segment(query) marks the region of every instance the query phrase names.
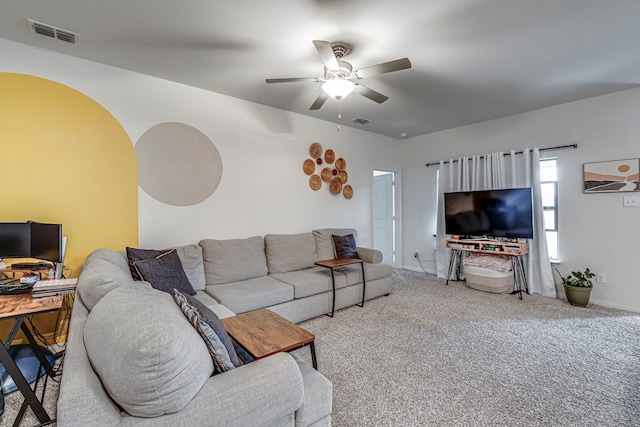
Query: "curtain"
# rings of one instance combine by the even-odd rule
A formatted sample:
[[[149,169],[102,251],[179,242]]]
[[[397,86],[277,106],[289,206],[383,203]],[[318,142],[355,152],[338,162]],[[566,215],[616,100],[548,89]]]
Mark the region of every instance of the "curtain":
[[[447,278],[449,263],[451,252],[446,246],[444,207],[444,192],[484,190],[523,187],[532,187],[533,203],[534,239],[529,240],[529,253],[524,258],[529,293],[535,293],[550,297],[556,297],[555,286],[549,259],[544,228],[539,166],[540,156],[538,148],[524,150],[522,155],[516,155],[515,151],[511,151],[508,162],[503,152],[499,152],[449,160],[440,162],[437,216],[436,245],[436,254],[437,274],[439,278]]]

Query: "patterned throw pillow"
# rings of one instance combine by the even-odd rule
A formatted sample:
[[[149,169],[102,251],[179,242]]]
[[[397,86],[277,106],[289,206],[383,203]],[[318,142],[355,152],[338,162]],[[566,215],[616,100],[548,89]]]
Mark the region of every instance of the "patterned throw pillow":
[[[189,297],[174,289],[174,299],[187,319],[200,335],[206,344],[213,361],[214,367],[214,374],[220,373],[231,370],[240,365],[238,358],[230,338],[219,319],[215,314],[205,306],[201,304],[199,305],[208,311],[206,318],[213,323],[220,323],[215,328],[205,321],[196,307],[191,303],[196,300]],[[215,329],[223,331],[219,336]],[[230,346],[230,351],[227,346]],[[234,358],[235,362],[231,360]]]
[[[332,235],[332,240],[333,238],[337,258],[354,258],[358,259],[359,257],[357,252],[357,248],[354,236],[353,234],[348,234],[350,235],[342,236]]]
[[[150,283],[153,288],[172,294],[174,288],[184,293],[191,295],[195,295],[196,293],[188,279],[175,249],[160,254],[154,258],[146,259],[132,262],[138,275],[141,279]]]

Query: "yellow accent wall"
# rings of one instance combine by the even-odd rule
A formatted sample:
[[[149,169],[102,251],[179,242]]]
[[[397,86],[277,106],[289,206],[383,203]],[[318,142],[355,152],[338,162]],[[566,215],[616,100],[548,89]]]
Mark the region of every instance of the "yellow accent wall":
[[[67,238],[65,263],[72,271],[67,276],[78,277],[83,260],[94,248],[105,247],[123,251],[126,246],[138,246],[138,174],[135,150],[129,137],[121,125],[104,107],[85,95],[67,86],[35,76],[0,72],[0,176],[2,184],[2,196],[0,200],[0,222],[22,222],[28,220],[63,224],[63,233]]]

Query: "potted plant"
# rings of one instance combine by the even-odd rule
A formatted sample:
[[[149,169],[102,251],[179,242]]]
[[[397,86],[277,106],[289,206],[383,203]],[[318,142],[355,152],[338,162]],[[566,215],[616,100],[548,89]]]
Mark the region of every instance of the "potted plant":
[[[562,281],[567,299],[570,304],[582,307],[586,307],[589,301],[591,292],[593,288],[593,284],[591,280],[595,275],[587,267],[584,272],[573,271],[567,277],[563,277],[556,267],[556,270]]]

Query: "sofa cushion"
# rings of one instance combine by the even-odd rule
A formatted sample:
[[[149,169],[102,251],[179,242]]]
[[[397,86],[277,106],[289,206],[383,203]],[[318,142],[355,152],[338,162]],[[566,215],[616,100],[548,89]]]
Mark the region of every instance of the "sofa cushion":
[[[330,269],[322,267],[315,267],[309,269],[299,270],[271,275],[273,278],[288,284],[294,288],[294,296],[296,299],[303,298],[332,290],[332,282]],[[336,289],[342,288],[346,287],[347,283],[346,277],[342,273],[335,271],[335,285]]]
[[[357,230],[353,229],[349,229],[325,228],[311,231],[316,239],[316,260],[326,260],[335,258],[335,251],[332,237],[333,235],[342,236],[353,234],[355,239],[357,240]]]
[[[206,291],[222,304],[237,314],[262,308],[293,300],[294,294],[293,287],[268,276],[265,276],[237,282],[219,285],[207,285]]]
[[[139,277],[148,282],[156,289],[166,292],[173,295],[173,290],[177,289],[181,292],[194,296],[196,292],[191,285],[183,269],[182,264],[175,249],[172,249],[153,258],[133,261],[133,265]]]
[[[174,299],[187,319],[200,335],[206,344],[213,361],[214,367],[214,373],[221,373],[233,369],[239,365],[238,357],[234,347],[232,341],[219,318],[210,310],[196,299],[190,296],[174,290]]]
[[[119,252],[106,248],[98,248],[89,254],[84,262],[84,265],[89,265],[94,261],[98,259],[102,259],[118,267],[125,272],[129,273],[130,270],[127,261],[126,256]]]
[[[192,244],[175,247],[171,249],[176,249],[185,273],[194,290],[199,291],[205,290],[205,278],[202,248],[197,244]]]
[[[212,311],[221,319],[223,318],[235,316],[233,312],[223,305],[219,304],[213,297],[204,291],[196,291],[196,295],[194,297],[196,298],[208,308]]]
[[[256,236],[245,239],[236,239],[224,240],[206,239],[199,242],[203,252],[205,278],[207,285],[230,283],[268,275],[264,246],[264,239],[260,236]]]
[[[338,258],[358,258],[357,246],[353,234],[348,234],[350,235],[342,236],[332,235],[336,256]]]
[[[87,318],[84,331],[85,348],[92,365],[112,399],[130,415],[142,417],[153,417],[181,411],[199,391],[213,372],[213,364],[205,344],[199,335],[186,319],[170,295],[164,292],[140,286],[137,282],[117,288],[109,293],[96,305]]]
[[[313,233],[292,234],[267,234],[264,238],[266,256],[269,274],[281,273],[309,268],[314,266],[316,249],[316,242]]]
[[[133,284],[134,282],[128,270],[124,271],[119,267],[103,259],[95,259],[90,263],[86,263],[79,277],[78,281],[77,290],[86,306],[91,311],[98,302],[107,294],[120,286],[125,285]],[[147,287],[152,287],[146,282],[140,282]]]

